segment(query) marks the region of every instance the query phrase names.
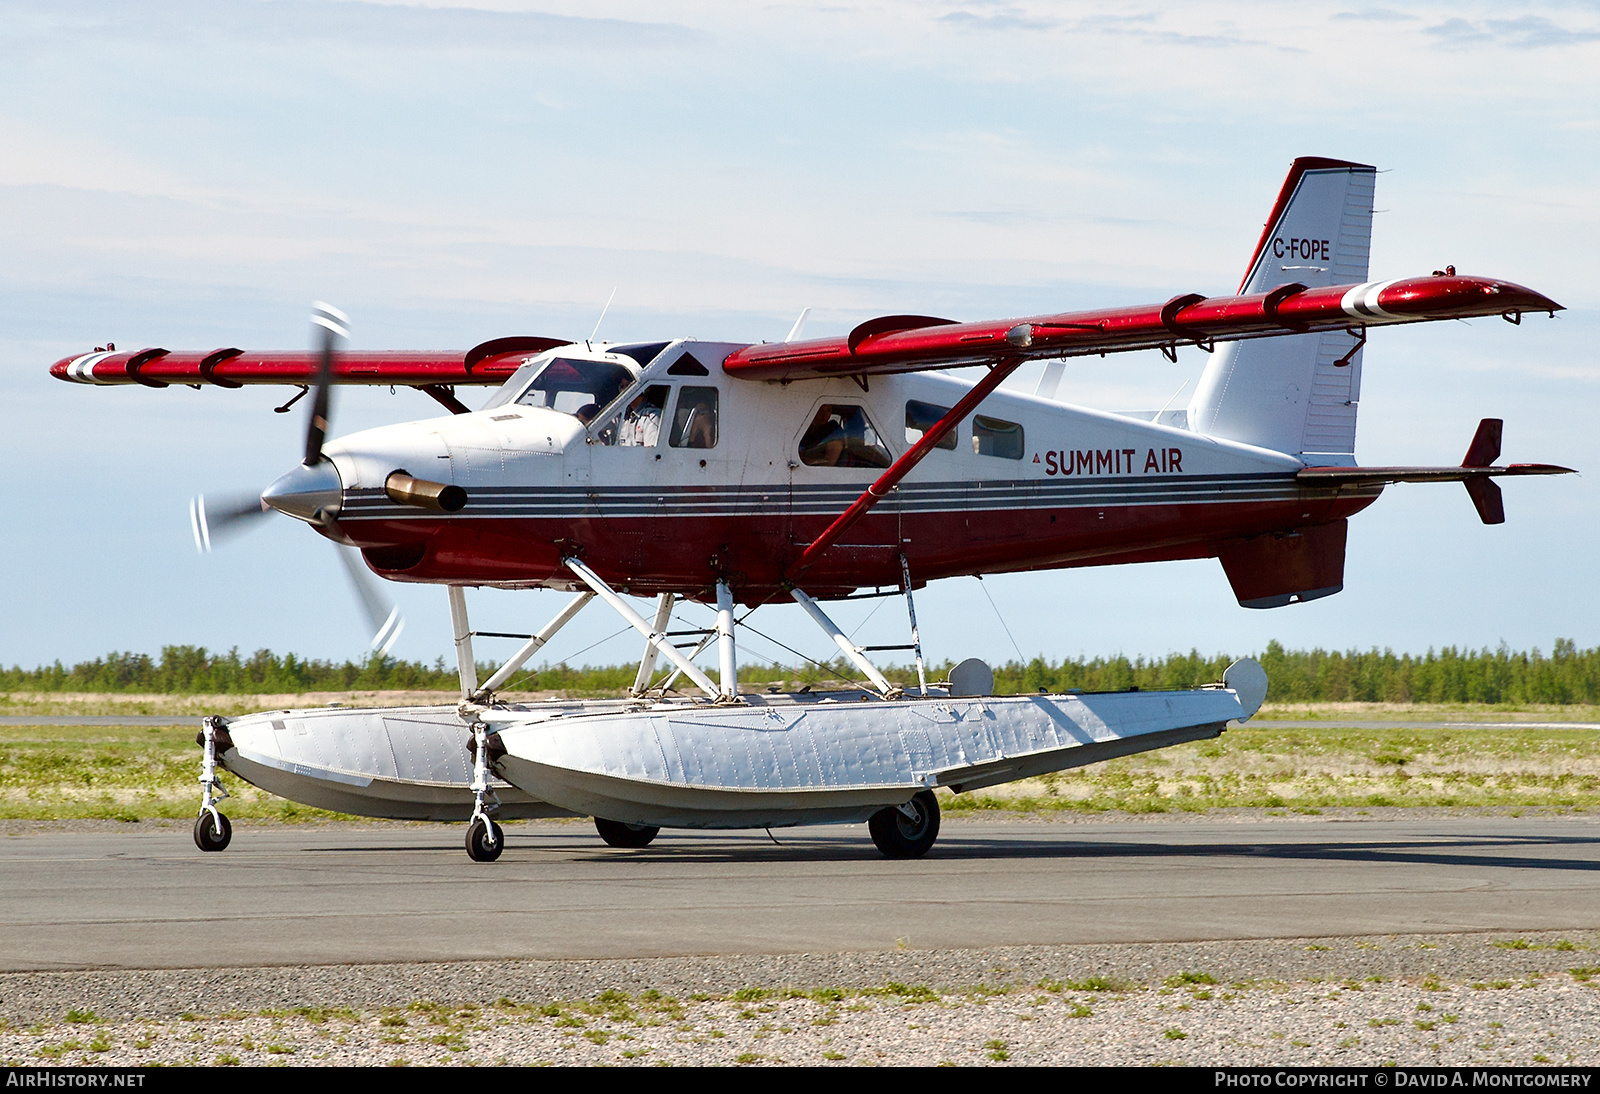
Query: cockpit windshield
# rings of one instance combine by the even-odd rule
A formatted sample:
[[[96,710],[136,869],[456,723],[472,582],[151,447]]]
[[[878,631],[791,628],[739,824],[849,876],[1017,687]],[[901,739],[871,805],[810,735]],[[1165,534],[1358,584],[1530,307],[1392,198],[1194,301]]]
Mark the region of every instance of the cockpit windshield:
[[[484,409],[514,401],[517,405],[547,408],[575,416],[587,424],[603,408],[613,401],[635,379],[635,373],[624,365],[612,362],[555,357],[540,368],[531,383],[514,376]]]

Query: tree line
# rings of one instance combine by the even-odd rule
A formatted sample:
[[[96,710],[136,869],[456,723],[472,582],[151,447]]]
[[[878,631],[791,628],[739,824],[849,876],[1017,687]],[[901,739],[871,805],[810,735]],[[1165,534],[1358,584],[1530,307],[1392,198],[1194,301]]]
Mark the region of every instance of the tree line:
[[[1269,676],[1269,700],[1280,702],[1341,702],[1567,704],[1600,704],[1600,648],[1579,650],[1571,639],[1557,639],[1548,656],[1539,649],[1513,652],[1505,645],[1477,650],[1448,646],[1421,654],[1398,654],[1391,650],[1287,650],[1277,640],[1255,655]],[[1003,679],[1009,692],[1051,689],[1187,688],[1219,679],[1232,657],[1220,655],[1207,658],[1194,651],[1162,658],[1066,660],[1056,665],[1038,657],[1024,666],[1013,662],[996,671],[997,691]]]
[[[1287,650],[1275,640],[1257,655],[1271,681],[1270,699],[1282,702],[1350,701],[1577,704],[1600,703],[1600,648],[1579,650],[1571,639],[1557,639],[1551,652],[1447,647],[1422,654],[1397,654],[1390,650]],[[316,691],[398,690],[447,691],[458,688],[457,672],[441,658],[430,664],[374,656],[360,662],[307,659],[262,649],[247,657],[235,649],[220,654],[197,646],[164,646],[159,656],[118,652],[70,666],[0,669],[0,691],[189,694],[291,694]],[[1147,658],[1107,657],[1009,662],[995,668],[997,692],[1187,688],[1218,680],[1233,657],[1192,652]],[[618,694],[633,684],[635,665],[574,667],[561,663],[529,670],[510,684],[516,690],[554,691],[572,695]],[[745,686],[770,684],[782,688],[833,687],[855,678],[854,669],[842,660],[793,666],[741,665],[740,677]],[[884,672],[902,685],[915,683],[914,668],[899,665]],[[949,673],[951,663],[929,667],[932,680]],[[495,666],[480,665],[480,679],[486,679]]]

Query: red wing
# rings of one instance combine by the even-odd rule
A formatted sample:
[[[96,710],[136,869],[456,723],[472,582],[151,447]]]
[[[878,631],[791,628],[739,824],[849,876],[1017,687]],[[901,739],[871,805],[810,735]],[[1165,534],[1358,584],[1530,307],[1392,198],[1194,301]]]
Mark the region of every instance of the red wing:
[[[1285,335],[1342,328],[1496,315],[1517,321],[1523,312],[1554,312],[1562,307],[1540,294],[1508,282],[1465,276],[1435,276],[1309,289],[1297,284],[1246,296],[1205,298],[1195,294],[1176,297],[1164,304],[971,323],[904,317],[870,320],[845,337],[748,346],[729,355],[723,366],[730,375],[751,380],[791,380],[845,375],[860,376],[989,364],[1009,358],[1046,359]],[[922,320],[910,327],[903,320]]]
[[[209,352],[175,352],[154,348],[135,351],[103,351],[66,358],[51,366],[51,374],[63,380],[99,384],[139,384],[156,387],[180,384],[237,387],[254,384],[304,385],[316,382],[321,355],[314,352],[247,352],[229,348]],[[568,344],[565,339],[518,337],[493,340],[464,353],[457,351],[340,352],[334,362],[332,383],[346,385],[499,385],[528,358],[547,349]]]

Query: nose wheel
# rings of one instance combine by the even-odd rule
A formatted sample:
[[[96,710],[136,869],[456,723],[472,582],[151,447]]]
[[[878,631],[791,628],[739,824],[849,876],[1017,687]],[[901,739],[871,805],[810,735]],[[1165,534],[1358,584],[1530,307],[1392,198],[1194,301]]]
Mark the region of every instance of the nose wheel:
[[[483,721],[475,721],[470,728],[472,733],[468,747],[473,760],[473,778],[471,786],[474,796],[474,809],[466,835],[465,846],[469,858],[476,862],[493,862],[499,858],[504,849],[504,831],[489,815],[500,808],[500,803],[490,786],[490,767],[493,742],[490,738],[489,728]]]
[[[869,831],[876,846],[887,857],[897,859],[917,858],[927,853],[937,839],[940,826],[940,811],[934,794],[928,790],[922,790],[903,806],[885,808],[872,815],[868,820]]]
[[[485,817],[473,820],[467,832],[465,844],[467,853],[472,860],[478,862],[493,862],[499,858],[504,848],[504,834],[500,826],[491,819]]]
[[[201,850],[207,852],[223,851],[231,840],[231,824],[227,817],[213,807],[202,811],[196,821],[193,832],[196,845]]]
[[[209,715],[203,720],[202,729],[197,739],[202,748],[202,768],[199,780],[202,790],[202,806],[193,831],[195,843],[200,850],[207,852],[223,851],[231,840],[231,825],[227,818],[217,807],[217,802],[230,796],[217,776],[217,752],[232,746],[220,719]]]

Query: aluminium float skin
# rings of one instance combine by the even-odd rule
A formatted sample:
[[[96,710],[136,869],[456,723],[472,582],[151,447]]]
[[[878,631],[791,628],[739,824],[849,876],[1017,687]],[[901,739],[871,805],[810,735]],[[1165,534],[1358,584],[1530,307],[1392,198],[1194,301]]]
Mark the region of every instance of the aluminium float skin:
[[[862,693],[752,694],[737,704],[632,699],[492,705],[469,712],[489,728],[500,820],[590,814],[636,825],[718,829],[858,822],[936,786],[965,791],[1221,734],[1230,721],[1246,721],[1259,707],[1266,693],[1266,675],[1248,659],[1231,667],[1222,685],[1185,691],[1013,696],[959,696],[939,687],[931,697],[862,702]],[[392,819],[463,821],[473,816],[471,734],[458,707],[283,710],[215,720],[216,758],[221,764],[253,785],[317,808]]]

